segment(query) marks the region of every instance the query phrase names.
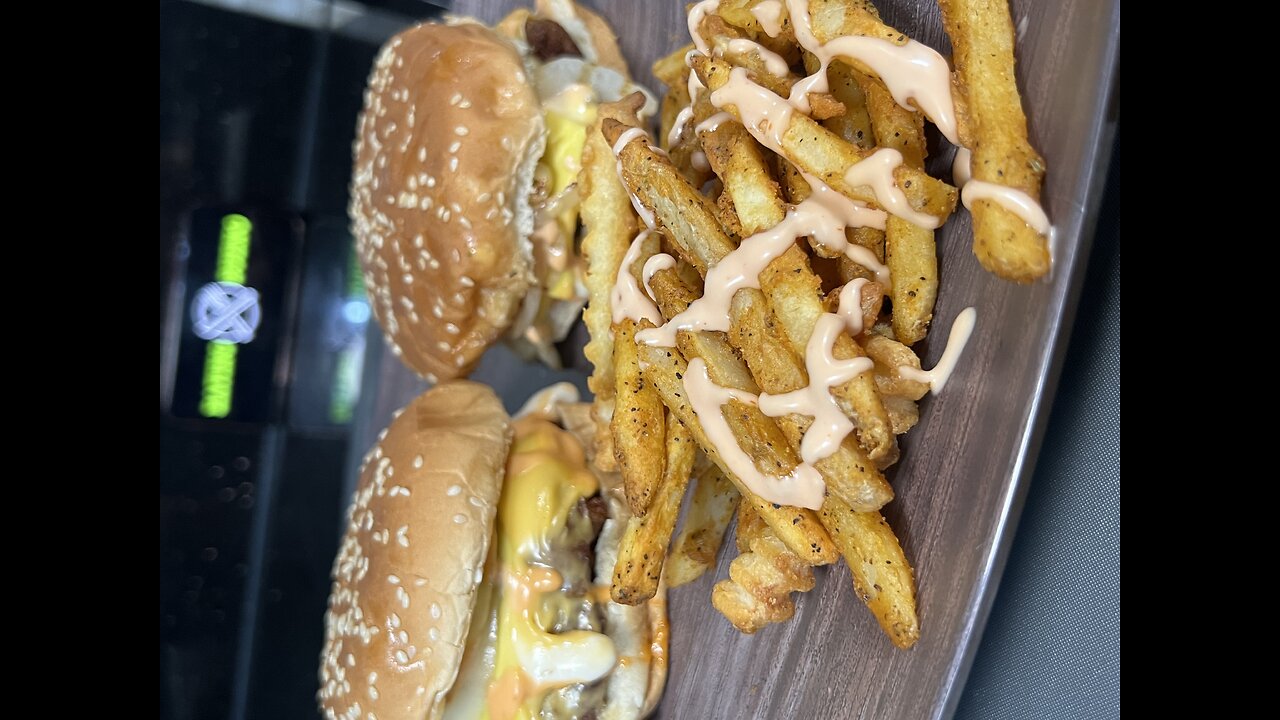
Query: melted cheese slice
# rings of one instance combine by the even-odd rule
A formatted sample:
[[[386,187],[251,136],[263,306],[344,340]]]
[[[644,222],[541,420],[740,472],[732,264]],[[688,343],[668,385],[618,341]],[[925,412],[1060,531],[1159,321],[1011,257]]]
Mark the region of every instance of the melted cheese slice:
[[[517,420],[503,493],[499,504],[495,548],[482,592],[494,602],[477,604],[469,648],[445,714],[445,719],[528,720],[536,718],[548,692],[576,683],[592,683],[610,673],[619,661],[613,642],[604,634],[579,629],[553,635],[546,630],[565,606],[581,602],[562,593],[563,578],[556,571],[536,561],[548,555],[553,541],[567,531],[569,518],[579,501],[598,493],[598,481],[587,468],[581,447],[570,435],[551,422],[532,416]]]

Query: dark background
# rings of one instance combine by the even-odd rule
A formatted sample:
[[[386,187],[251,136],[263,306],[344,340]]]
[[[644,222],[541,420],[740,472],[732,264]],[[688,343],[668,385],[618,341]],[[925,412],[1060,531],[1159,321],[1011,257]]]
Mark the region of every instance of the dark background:
[[[320,0],[260,1],[243,10],[232,0],[160,2],[160,665],[160,718],[178,720],[312,717],[329,570],[345,505],[344,474],[363,449],[347,446],[365,336],[359,298],[351,294],[351,243],[345,217],[351,143],[365,79],[379,44],[398,29],[441,12],[435,4],[413,0],[331,4]],[[957,718],[1119,717],[1119,134],[1075,330],[1038,465],[990,621],[958,710]],[[188,310],[193,293],[209,279],[218,236],[212,223],[228,211],[253,217],[255,232],[248,281],[263,294],[263,326],[253,342],[241,347],[235,406],[256,408],[219,420],[201,419],[190,398],[198,395],[204,343],[190,333]]]

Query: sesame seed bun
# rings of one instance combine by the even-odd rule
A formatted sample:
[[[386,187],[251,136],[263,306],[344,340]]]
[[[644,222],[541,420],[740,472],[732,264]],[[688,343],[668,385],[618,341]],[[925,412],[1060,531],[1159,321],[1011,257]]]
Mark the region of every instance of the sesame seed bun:
[[[423,24],[401,32],[384,45],[372,72],[358,124],[349,213],[373,310],[394,353],[427,380],[463,377],[512,322],[533,279],[528,238],[533,229],[533,212],[528,203],[536,163],[545,145],[545,130],[538,97],[527,79],[521,55],[510,41],[476,23],[449,25]]]
[[[320,665],[319,707],[326,718],[441,718],[445,700],[459,675],[488,556],[514,431],[512,421],[489,386],[462,380],[439,384],[400,410],[365,458],[332,574],[333,578]],[[630,607],[606,601],[602,608],[605,629],[620,657],[626,657],[603,682],[605,690],[599,717],[633,720],[647,715],[655,706],[666,679],[664,587],[646,606]],[[612,576],[619,542],[628,518],[619,476],[615,473],[599,477],[608,516],[594,541],[594,584],[607,584]],[[586,449],[593,430],[589,404],[561,405],[552,415]]]
[[[366,458],[347,519],[347,529],[334,564],[320,674],[319,705],[327,718],[423,718],[446,695],[457,674],[490,540],[512,435],[509,418],[491,388],[465,380],[436,386],[401,410]]]

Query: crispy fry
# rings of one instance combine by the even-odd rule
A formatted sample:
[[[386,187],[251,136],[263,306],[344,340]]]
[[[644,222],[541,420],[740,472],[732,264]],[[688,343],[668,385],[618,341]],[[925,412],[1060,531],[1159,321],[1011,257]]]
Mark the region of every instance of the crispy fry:
[[[963,98],[968,122],[960,124],[961,141],[972,150],[971,169],[974,180],[998,183],[1021,191],[1038,202],[1045,168],[1044,160],[1030,144],[1015,75],[1014,30],[1007,0],[939,0],[946,32],[952,42],[957,94]],[[978,200],[972,203],[975,254],[983,267],[1001,277],[1018,282],[1029,282],[1047,274],[1051,263],[1047,238],[997,202]]]
[[[708,439],[696,414],[686,399],[683,378],[688,364],[676,349],[639,346],[640,361],[645,364],[645,378],[652,383],[675,416],[684,422],[705,452],[737,487],[743,498],[757,510],[781,540],[806,563],[815,565],[828,564],[836,558],[835,551],[826,532],[810,510],[770,503],[759,497],[728,469],[716,448]],[[759,467],[766,468],[771,472],[790,472],[799,462],[775,424],[752,406],[730,400],[723,414],[740,446],[757,461]]]
[[[582,200],[580,217],[585,230],[581,246],[586,265],[585,282],[590,297],[583,314],[590,338],[583,352],[594,368],[587,384],[595,396],[594,413],[598,426],[595,466],[604,471],[617,471],[612,448],[612,439],[608,428],[613,410],[614,383],[613,368],[613,349],[609,297],[619,266],[638,225],[627,193],[617,177],[615,161],[610,148],[598,130],[599,122],[608,119],[634,123],[639,107],[632,102],[604,104],[599,107],[597,122],[588,133],[583,153],[583,167],[578,180]]]
[[[802,170],[818,177],[834,189],[849,198],[879,207],[875,193],[866,185],[852,185],[844,179],[846,171],[867,156],[865,152],[848,143],[810,118],[800,113],[792,113],[786,127],[780,132],[781,148],[786,158]],[[904,194],[912,209],[934,216],[942,223],[954,210],[957,193],[955,188],[905,164],[897,167],[893,173],[896,185]],[[704,84],[713,92],[721,88],[729,81],[731,65],[696,55],[692,60],[694,69]],[[728,105],[724,108],[740,120],[736,106]]]
[[[823,524],[829,529],[851,571],[856,593],[868,606],[885,632],[897,646],[904,649],[912,646],[919,637],[919,621],[916,611],[914,574],[893,531],[879,512],[856,513],[835,498],[828,498],[820,513]]]
[[[638,324],[629,318],[613,325],[615,340],[614,349],[615,371],[615,406],[611,424],[615,457],[621,472],[628,503],[634,516],[644,516],[649,508],[651,496],[663,477],[664,455],[664,408],[657,394],[642,377],[637,360],[635,331],[652,325],[646,320]]]
[[[714,564],[722,541],[735,509],[739,504],[740,494],[719,468],[701,455],[700,459],[705,466],[696,474],[683,529],[679,533],[668,557],[664,572],[668,585],[673,588],[695,580]]]
[[[773,394],[783,394],[805,386],[809,383],[802,359],[791,350],[758,290],[746,289],[735,294],[732,307],[734,321],[729,334],[730,341],[743,355],[760,389]],[[823,477],[829,494],[839,497],[859,510],[877,510],[892,499],[893,493],[887,481],[863,452],[856,440],[851,436],[845,439],[834,453],[816,462],[815,466]],[[793,449],[798,452],[804,432],[813,421],[809,418],[793,414],[774,418]]]
[[[795,605],[790,593],[811,591],[815,584],[813,569],[799,560],[767,527],[763,526],[758,536],[749,540],[749,550],[743,552],[729,564],[730,579],[717,583],[712,592],[712,605],[741,632],[751,634],[769,624],[786,621],[794,615]]]
[[[669,543],[678,517],[679,507],[689,481],[697,446],[683,423],[669,416],[666,422],[666,461],[662,476],[648,511],[643,517],[633,517],[628,520],[628,526],[619,546],[617,562],[615,566],[611,595],[615,602],[630,605],[636,605],[645,602],[656,594]]]
[[[892,216],[886,222],[885,259],[892,277],[893,323],[897,336],[909,346],[923,339],[927,333],[938,291],[937,256],[933,231]],[[923,117],[898,105],[884,86],[867,75],[856,73],[856,77],[865,93],[876,141],[879,146],[893,148],[902,153],[905,164],[923,170],[926,151],[923,130]]]

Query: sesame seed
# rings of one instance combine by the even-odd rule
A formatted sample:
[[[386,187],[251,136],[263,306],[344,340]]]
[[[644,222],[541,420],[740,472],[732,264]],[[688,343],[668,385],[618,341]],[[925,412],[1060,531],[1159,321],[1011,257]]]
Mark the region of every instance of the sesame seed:
[[[440,633],[437,627],[433,627],[429,629],[428,634],[429,639],[433,642],[439,642],[440,638]]]
[[[448,152],[451,154],[456,153],[460,149],[461,145],[460,141],[454,141],[449,145]]]
[[[463,514],[459,513],[454,515],[453,520],[455,523],[461,525],[467,523],[467,517]]]
[[[400,578],[396,575],[392,574],[387,576],[388,582],[393,585],[400,585]]]
[[[444,352],[449,352],[451,349],[451,345],[446,341],[442,341],[437,342],[437,347]]]
[[[455,93],[449,100],[450,105],[456,106],[462,99],[461,93]]]
[[[459,495],[463,491],[460,485],[455,484],[450,486],[446,491],[446,495],[451,497]]]
[[[416,455],[412,462],[412,466],[416,469],[421,468],[424,462],[424,459],[422,455]]]
[[[459,136],[466,136],[469,131],[467,127],[463,126],[457,126],[454,130],[455,134]]]
[[[469,109],[472,105],[470,101],[464,99],[459,103],[458,107],[462,109]]]
[[[426,147],[424,146],[419,148],[418,155],[419,162],[425,162],[427,156]]]
[[[402,664],[407,664],[409,660],[408,655],[402,650],[397,650],[395,654],[396,661]]]
[[[442,612],[441,606],[437,603],[433,602],[430,607],[430,614],[433,619],[440,619]]]
[[[375,686],[370,685],[367,690],[370,699],[375,701],[378,700],[379,694]]]
[[[450,158],[449,167],[450,171],[456,171],[458,166],[458,157],[454,156]]]

